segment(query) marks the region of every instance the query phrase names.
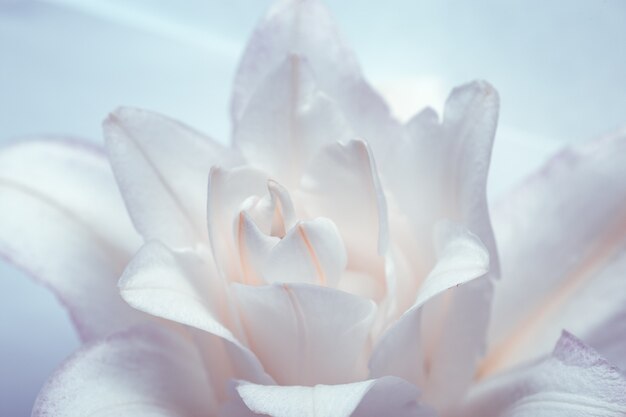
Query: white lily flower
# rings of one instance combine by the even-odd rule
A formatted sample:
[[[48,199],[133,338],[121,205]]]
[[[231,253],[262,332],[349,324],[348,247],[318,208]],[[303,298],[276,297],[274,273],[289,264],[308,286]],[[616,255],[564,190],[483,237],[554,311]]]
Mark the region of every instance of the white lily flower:
[[[486,82],[476,81],[452,90],[441,117],[429,108],[403,124],[394,119],[378,93],[364,80],[355,58],[341,40],[325,7],[316,0],[279,0],[253,33],[235,78],[232,103],[233,145],[226,148],[193,128],[151,111],[120,107],[104,121],[105,151],[73,141],[38,140],[18,143],[0,151],[0,253],[51,288],[68,309],[85,345],[48,382],[35,405],[33,416],[77,417],[87,415],[273,417],[329,416],[622,416],[626,414],[626,298],[624,268],[626,177],[626,137],[623,133],[564,151],[496,209],[494,235],[487,206],[486,183],[499,109],[498,92]]]

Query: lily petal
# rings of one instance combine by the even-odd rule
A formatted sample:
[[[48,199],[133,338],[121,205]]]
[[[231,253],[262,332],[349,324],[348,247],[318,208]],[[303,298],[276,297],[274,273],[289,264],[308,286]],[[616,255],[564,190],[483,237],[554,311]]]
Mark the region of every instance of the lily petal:
[[[244,218],[240,215],[244,202],[252,196],[260,197],[266,194],[268,179],[266,174],[261,171],[244,166],[231,169],[226,169],[219,167],[212,167],[209,176],[207,213],[209,236],[212,251],[219,270],[225,281],[238,281],[243,282],[244,276],[241,265],[241,261],[237,255],[241,237],[237,234],[245,230],[242,224],[236,224],[243,222]]]
[[[39,395],[33,410],[33,417],[77,417],[101,415],[113,415],[169,417],[197,417],[210,415],[215,406],[212,400],[212,389],[207,383],[201,360],[195,347],[176,333],[154,326],[134,327],[126,332],[117,333],[98,343],[84,347],[70,358],[50,379]]]
[[[432,272],[426,279],[414,305],[406,312],[382,335],[373,352],[369,364],[371,377],[389,375],[398,376],[426,389],[425,394],[430,404],[436,404],[442,409],[450,407],[453,398],[460,398],[472,378],[475,364],[482,350],[489,310],[489,281],[485,275],[489,266],[489,253],[477,237],[461,227],[450,223],[443,223],[438,226],[439,260]]]
[[[362,376],[361,361],[365,353],[367,337],[375,314],[376,305],[371,301],[336,290],[307,284],[289,284],[255,287],[236,284],[234,288],[238,297],[244,325],[250,344],[268,372],[280,385],[312,385],[316,383],[340,383],[352,381]]]
[[[275,181],[269,179],[268,183],[268,187],[273,203],[275,212],[272,223],[271,234],[282,238],[286,233],[286,231],[293,227],[296,222],[296,211],[287,189]]]
[[[626,415],[626,377],[596,352],[571,334],[564,332],[557,344],[551,356],[536,363],[518,368],[503,375],[486,380],[474,390],[462,410],[462,415],[474,415],[484,417],[510,416],[515,417],[575,417],[579,416],[600,417],[616,417]]]
[[[207,241],[205,213],[207,177],[212,166],[219,160],[221,164],[226,164],[232,158],[223,147],[202,134],[178,122],[153,112],[130,108],[120,108],[111,114],[103,124],[107,148],[113,169],[135,227],[145,240],[159,239],[174,247],[192,247],[197,242]]]
[[[252,411],[259,414],[274,417],[371,417],[382,416],[407,417],[434,417],[434,413],[429,409],[417,403],[418,391],[416,387],[398,378],[390,377],[340,385],[292,386],[268,386],[258,385],[242,382],[236,387],[237,392],[247,407]]]
[[[494,222],[502,257],[504,279],[498,285],[494,299],[490,354],[485,360],[482,374],[486,375],[524,360],[546,354],[564,328],[576,333],[584,340],[598,326],[617,314],[626,311],[626,171],[626,132],[622,132],[564,150],[495,209]]]
[[[239,122],[235,125],[234,138],[235,145],[252,165],[259,167],[270,174],[273,178],[290,187],[297,185],[299,178],[311,159],[323,145],[337,141],[352,139],[353,135],[336,104],[317,89],[316,82],[306,61],[295,55],[291,55],[261,83],[252,96]]]
[[[253,353],[248,350],[233,333],[241,335],[238,331],[238,318],[232,309],[232,300],[214,267],[206,261],[206,252],[203,257],[193,252],[174,252],[161,243],[154,241],[145,244],[128,265],[119,283],[121,295],[128,304],[143,312],[205,331],[225,341],[225,348],[231,359],[231,364],[220,364],[213,367],[211,371],[224,376],[219,378],[223,384],[229,378],[235,377],[264,382],[271,380],[265,373]]]
[[[42,139],[19,142],[0,150],[0,217],[4,220],[0,231],[0,256],[23,269],[35,279],[51,289],[68,310],[82,340],[86,341],[101,337],[135,323],[145,320],[145,316],[128,307],[120,297],[115,284],[131,254],[141,243],[128,218],[102,148],[81,141]]]
[[[280,238],[263,233],[257,225],[244,210],[242,211],[237,226],[238,248],[243,278],[242,283],[249,285],[259,285],[267,282],[262,271],[267,261],[270,254],[274,249],[276,245],[280,242]]]
[[[287,234],[270,252],[263,268],[263,275],[267,283],[282,282],[280,283],[296,282],[311,283],[335,288],[346,266],[347,259],[345,247],[335,225],[330,219],[318,218],[310,221],[302,221],[296,224]]]
[[[413,118],[406,127],[408,143],[398,142],[395,148],[397,170],[390,180],[390,187],[400,208],[408,216],[420,244],[421,264],[418,269],[430,268],[435,260],[431,242],[432,228],[435,223],[443,219],[448,219],[464,225],[473,233],[477,235],[489,250],[491,257],[490,273],[496,277],[499,272],[498,259],[487,206],[486,187],[492,147],[498,118],[499,100],[496,90],[486,82],[478,81],[455,88],[446,102],[442,123],[438,122],[436,113],[430,109],[426,109]]]
[[[379,270],[379,275],[384,277],[384,261],[381,255],[386,252],[388,236],[388,224],[385,197],[381,187],[373,157],[366,143],[357,139],[344,144],[338,143],[327,146],[315,157],[301,182],[301,196],[305,202],[304,206],[309,215],[327,217],[335,222],[348,250],[348,266],[356,269],[361,268],[368,272]]]
[[[388,107],[382,99],[363,78],[355,56],[343,43],[334,22],[325,6],[319,0],[286,0],[277,2],[257,27],[246,48],[235,78],[232,102],[232,115],[234,123],[237,124],[251,101],[252,92],[257,90],[269,73],[273,71],[289,56],[294,54],[305,58],[309,64],[321,90],[337,103],[349,123],[360,137],[364,138],[371,144],[380,160],[384,159],[390,142],[401,135],[400,125],[391,117]]]

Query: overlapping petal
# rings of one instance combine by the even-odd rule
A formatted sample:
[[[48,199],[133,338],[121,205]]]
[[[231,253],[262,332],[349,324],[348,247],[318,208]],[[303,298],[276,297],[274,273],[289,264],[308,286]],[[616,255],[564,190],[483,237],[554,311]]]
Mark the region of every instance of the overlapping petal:
[[[432,229],[435,223],[443,219],[449,219],[464,225],[481,239],[488,249],[491,256],[490,270],[492,275],[498,275],[498,259],[487,206],[486,187],[492,147],[498,118],[499,104],[498,94],[492,86],[485,82],[478,81],[455,88],[447,99],[441,123],[433,110],[427,109],[415,116],[406,127],[407,139],[394,143],[396,170],[388,182],[402,212],[406,213],[419,241],[423,267],[431,268],[434,254],[431,243]]]
[[[373,272],[376,278],[383,276],[384,261],[381,255],[385,253],[388,239],[388,224],[386,203],[373,157],[366,143],[357,139],[343,144],[337,143],[324,147],[311,163],[301,182],[301,195],[305,209],[309,215],[328,217],[336,224],[348,251],[348,267],[357,270]]]
[[[468,385],[473,375],[474,367],[482,349],[489,307],[488,299],[480,300],[489,280],[485,276],[489,267],[489,253],[478,238],[461,227],[450,223],[443,223],[438,226],[438,262],[425,281],[413,307],[403,314],[381,337],[373,352],[369,365],[372,376],[395,375],[425,388],[425,394],[429,402],[445,408],[459,398]]]
[[[375,315],[376,307],[372,301],[337,290],[306,284],[284,284],[258,287],[235,285],[235,289],[242,314],[242,320],[250,345],[268,372],[280,385],[305,385],[346,383],[363,377],[365,370],[364,362],[369,332]]]
[[[225,353],[211,369],[216,375],[222,375],[218,379],[221,384],[225,384],[228,378],[238,377],[260,382],[272,381],[265,373],[252,352],[243,344],[244,340],[239,325],[239,320],[235,306],[228,290],[211,263],[207,261],[207,253],[183,252],[176,252],[155,241],[144,245],[131,261],[124,272],[119,284],[122,297],[133,307],[149,314],[193,327],[209,333],[223,340]]]
[[[335,225],[330,219],[318,218],[313,220],[298,222],[270,252],[261,270],[266,282],[297,282],[312,283],[323,286],[336,287],[346,266],[347,259],[345,247]]]
[[[120,108],[109,115],[103,126],[109,158],[135,227],[146,240],[159,239],[174,247],[192,247],[197,241],[206,241],[206,196],[207,178],[211,167],[218,161],[224,167],[238,159],[232,152],[191,128],[171,119],[153,112],[131,108]]]
[[[315,78],[306,60],[296,55],[289,55],[256,89],[234,130],[234,143],[246,158],[249,163],[262,169],[282,184],[292,187],[298,184],[300,177],[319,148],[330,143],[352,139],[354,135],[336,104],[326,95],[318,89]]]
[[[237,385],[236,390],[242,401],[252,412],[273,417],[376,417],[386,415],[397,417],[434,417],[434,413],[428,408],[421,405],[417,402],[418,390],[412,385],[398,378],[390,377],[340,385],[317,385],[312,387],[300,386],[268,386],[256,385],[243,382]],[[225,417],[247,417],[247,414],[231,414],[227,412]],[[234,412],[234,406],[226,410]]]
[[[231,169],[225,169],[217,166],[211,169],[209,176],[207,212],[208,232],[213,255],[219,270],[225,280],[244,282],[244,273],[238,253],[240,236],[237,235],[245,229],[241,225],[237,226],[236,222],[243,222],[244,218],[240,214],[246,200],[252,197],[259,198],[267,193],[268,178],[266,174],[256,169],[245,166]]]
[[[216,409],[212,387],[208,383],[197,348],[181,335],[159,326],[140,326],[113,335],[95,344],[87,345],[71,357],[50,379],[39,395],[33,411],[33,417],[121,416],[152,417],[206,417]]]
[[[351,50],[345,46],[326,7],[318,0],[283,0],[276,3],[256,29],[248,43],[235,78],[232,102],[232,116],[235,124],[239,123],[254,94],[267,76],[290,55],[297,55],[307,60],[322,92],[328,95],[338,105],[349,124],[358,135],[369,142],[379,160],[385,160],[390,141],[401,136],[401,129],[398,123],[390,116],[388,107],[382,99],[363,78],[355,57]]]
[[[502,256],[503,280],[498,285],[494,302],[490,353],[483,366],[483,374],[487,374],[525,359],[545,354],[565,327],[585,340],[597,326],[626,311],[626,181],[626,133],[619,132],[609,136],[564,150],[497,207],[494,216],[495,227]]]
[[[138,246],[140,241],[128,219],[111,171],[102,149],[79,141],[42,138],[16,143],[0,150],[0,216],[3,224],[0,230],[0,255],[26,271],[34,278],[51,289],[68,310],[81,338],[86,341],[103,336],[146,318],[129,308],[120,297],[115,284],[131,254]]]
[[[599,417],[618,417],[626,414],[626,377],[594,350],[567,332],[563,333],[557,344],[552,355],[538,362],[515,369],[505,374],[486,381],[475,389],[458,415],[472,415],[484,417],[536,417],[576,417],[580,416]]]

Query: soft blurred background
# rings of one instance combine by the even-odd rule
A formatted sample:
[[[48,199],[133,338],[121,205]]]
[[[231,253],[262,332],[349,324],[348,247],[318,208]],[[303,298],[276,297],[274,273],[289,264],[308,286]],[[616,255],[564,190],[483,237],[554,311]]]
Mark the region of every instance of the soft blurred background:
[[[489,80],[500,92],[502,106],[488,193],[492,203],[564,144],[586,140],[626,124],[626,0],[495,1],[387,0],[380,2],[326,0],[348,42],[356,50],[368,79],[388,97],[397,116],[404,119],[427,104],[441,110],[447,93],[455,85],[477,78]],[[0,0],[0,144],[8,140],[42,134],[67,135],[100,142],[100,123],[107,113],[120,104],[139,106],[172,115],[226,142],[230,128],[227,114],[230,84],[240,53],[251,30],[271,1],[267,0],[47,0]],[[65,313],[53,297],[10,266],[0,263],[0,417],[28,416],[36,394],[49,374],[79,345]]]

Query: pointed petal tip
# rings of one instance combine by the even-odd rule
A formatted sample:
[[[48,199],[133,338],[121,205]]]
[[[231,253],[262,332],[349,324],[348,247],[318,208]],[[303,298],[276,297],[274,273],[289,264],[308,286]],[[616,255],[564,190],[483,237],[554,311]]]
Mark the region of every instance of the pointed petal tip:
[[[126,106],[118,106],[112,110],[106,117],[102,124],[106,126],[112,124],[119,124],[128,117],[130,113],[139,110]]]
[[[494,86],[489,82],[485,80],[481,79],[477,79],[470,82],[466,84],[466,86],[477,89],[484,92],[487,96],[493,94],[497,95],[498,93]]]
[[[154,117],[172,122],[178,122],[163,114],[158,112],[128,105],[119,105],[110,112],[103,121],[103,126],[105,127],[113,125],[122,126],[131,122],[133,118],[147,118]]]
[[[102,126],[105,143],[107,146],[114,136],[117,136],[123,134],[124,126],[129,118],[131,117],[129,113],[130,113],[131,108],[122,106],[117,107],[108,114],[102,122]]]
[[[616,368],[598,352],[592,347],[567,330],[563,328],[561,335],[554,348],[553,352],[553,356],[567,364],[574,364],[578,366],[582,365],[587,366],[600,365],[607,366],[613,369]]]
[[[216,178],[220,178],[227,174],[227,169],[222,166],[218,164],[215,164],[210,167],[208,177],[209,181],[208,183],[210,188],[211,182],[211,181],[215,179]]]
[[[448,102],[451,97],[459,95],[468,94],[476,95],[486,101],[488,100],[492,101],[499,106],[499,93],[493,85],[485,80],[479,79],[454,87],[449,95]]]

